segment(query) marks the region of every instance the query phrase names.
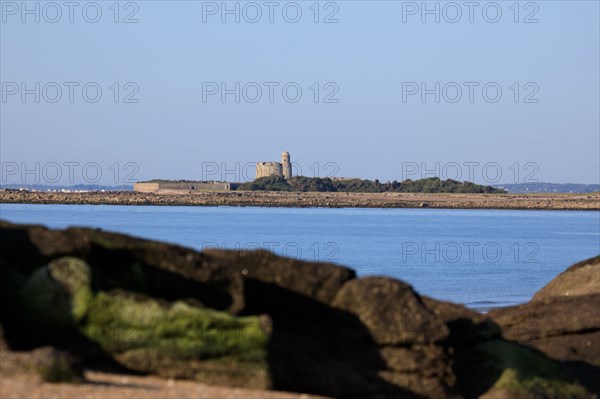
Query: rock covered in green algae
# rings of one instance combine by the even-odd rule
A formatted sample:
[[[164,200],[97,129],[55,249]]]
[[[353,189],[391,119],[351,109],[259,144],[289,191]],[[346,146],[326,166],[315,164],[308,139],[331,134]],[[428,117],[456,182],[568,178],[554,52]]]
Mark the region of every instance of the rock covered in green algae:
[[[155,373],[167,377],[196,379],[205,381],[257,387],[268,387],[266,368],[267,346],[269,339],[268,323],[256,316],[238,317],[182,301],[171,302],[159,301],[142,296],[125,292],[100,292],[93,299],[86,322],[80,329],[85,335],[99,344],[122,364],[132,370]]]
[[[462,383],[470,385],[473,390],[481,392],[481,397],[488,398],[498,397],[545,398],[585,399],[590,397],[589,393],[578,383],[568,378],[558,364],[548,359],[545,355],[530,348],[499,339],[479,343],[462,353],[463,358],[458,361],[470,361],[478,366],[471,375],[461,375]]]
[[[28,320],[35,325],[65,328],[72,327],[94,342],[129,369],[180,378],[195,378],[208,381],[259,387],[267,387],[269,383],[266,377],[266,349],[269,339],[268,320],[256,316],[236,317],[226,313],[205,308],[196,303],[180,301],[170,302],[124,291],[99,292],[93,293],[91,287],[91,269],[83,260],[71,257],[60,258],[33,272],[19,292],[19,298]],[[221,372],[225,365],[227,373]],[[47,367],[51,372],[55,367]]]
[[[71,257],[64,257],[53,261],[46,266],[34,271],[19,292],[20,302],[23,306],[24,315],[34,324],[48,324],[65,327],[72,326],[81,320],[85,315],[93,297],[91,289],[91,272],[89,266],[82,260]]]
[[[84,328],[86,335],[98,341],[107,349],[121,351],[142,346],[153,347],[158,351],[171,355],[188,358],[208,358],[218,356],[239,354],[242,358],[247,351],[262,351],[268,340],[268,336],[262,328],[258,318],[253,316],[243,317],[234,317],[228,314],[181,301],[170,303],[156,301],[140,295],[117,291],[109,293],[99,292],[92,302]],[[111,334],[104,334],[101,328],[111,328]]]

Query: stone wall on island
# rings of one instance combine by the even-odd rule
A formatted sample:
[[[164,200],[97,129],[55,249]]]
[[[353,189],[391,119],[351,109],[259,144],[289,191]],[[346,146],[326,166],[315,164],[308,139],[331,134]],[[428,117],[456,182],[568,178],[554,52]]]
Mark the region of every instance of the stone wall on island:
[[[144,193],[157,193],[180,192],[185,193],[192,192],[229,191],[236,189],[239,184],[237,183],[210,181],[160,181],[156,182],[142,182],[134,184],[134,191]]]

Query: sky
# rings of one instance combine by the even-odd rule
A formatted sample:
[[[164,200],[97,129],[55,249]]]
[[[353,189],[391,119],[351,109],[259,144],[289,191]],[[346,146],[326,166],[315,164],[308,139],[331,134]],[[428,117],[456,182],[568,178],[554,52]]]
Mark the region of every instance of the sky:
[[[63,2],[2,0],[0,38],[0,158],[2,168],[1,183],[46,184],[86,183],[124,184],[156,178],[171,179],[245,181],[254,178],[254,161],[278,161],[282,151],[290,151],[295,174],[324,177],[357,177],[387,181],[437,176],[488,184],[533,182],[600,183],[599,1],[476,2],[334,1],[131,1]]]

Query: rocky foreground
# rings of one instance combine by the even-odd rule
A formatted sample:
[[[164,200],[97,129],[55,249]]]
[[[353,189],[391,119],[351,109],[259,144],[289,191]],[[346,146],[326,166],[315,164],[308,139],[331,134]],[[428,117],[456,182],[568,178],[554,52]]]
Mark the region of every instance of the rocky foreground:
[[[182,194],[178,192],[166,192],[159,194],[121,191],[115,192],[93,192],[77,193],[21,191],[20,190],[0,190],[0,203],[63,204],[147,205],[233,206],[298,207],[328,207],[332,208],[351,207],[374,208],[421,208],[425,207],[436,208],[473,209],[534,209],[557,210],[600,210],[600,193],[576,194],[448,194],[384,193],[337,193],[315,192],[269,192],[247,191],[213,192],[199,192],[191,194]]]
[[[600,256],[570,267],[525,305],[495,310],[484,316],[459,305],[423,297],[402,281],[381,277],[357,278],[353,270],[336,265],[285,259],[264,251],[199,251],[92,229],[73,228],[58,230],[0,222],[1,397],[62,396],[83,397],[299,397],[293,394],[273,393],[273,389],[333,397],[381,398],[593,398],[600,392]],[[36,374],[43,380],[60,384],[33,385],[23,381],[23,369]],[[149,386],[159,390],[156,396],[142,390]]]

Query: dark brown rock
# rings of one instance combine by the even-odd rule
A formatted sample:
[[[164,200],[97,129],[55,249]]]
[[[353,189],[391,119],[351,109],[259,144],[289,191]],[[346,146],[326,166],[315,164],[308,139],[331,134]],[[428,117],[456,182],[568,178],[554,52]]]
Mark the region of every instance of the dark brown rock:
[[[9,350],[9,347],[5,339],[4,335],[4,331],[2,326],[0,323],[0,356],[2,352],[5,351]]]
[[[351,269],[331,264],[317,264],[278,257],[267,251],[239,251],[217,250],[201,253],[181,246],[130,237],[122,234],[110,233],[95,229],[71,228],[64,230],[52,230],[39,226],[24,226],[1,222],[2,234],[0,249],[4,255],[0,261],[15,267],[21,272],[26,274],[56,258],[66,255],[77,256],[89,263],[93,270],[95,286],[104,290],[119,288],[142,292],[168,299],[183,297],[192,297],[211,307],[236,313],[244,309],[244,279],[254,280],[283,287],[328,304],[343,284],[356,276]]]
[[[449,302],[440,301],[427,297],[422,297],[425,306],[433,312],[448,328],[450,332],[447,341],[453,345],[479,342],[494,339],[500,338],[502,334],[499,326],[486,315],[474,311],[466,308],[465,306]]]
[[[336,307],[356,315],[369,330],[377,343],[381,345],[394,345],[418,343],[432,343],[442,341],[448,337],[449,332],[443,321],[427,308],[417,293],[408,285],[397,280],[381,277],[369,277],[347,282],[338,293],[332,304]]]
[[[591,332],[583,332],[576,334],[561,335],[528,340],[526,343],[551,356],[552,358],[568,362],[584,362],[594,366],[600,366],[598,362],[600,358],[600,331],[593,331]]]
[[[583,295],[600,294],[600,255],[575,264],[559,275],[534,295],[533,299],[534,301],[547,299],[553,297],[563,297]]]
[[[547,300],[533,301],[519,306],[497,309],[489,312],[489,316],[501,326],[505,338],[525,343],[543,338],[590,332],[600,330],[600,294],[574,297],[554,298]],[[597,362],[600,366],[600,356]]]
[[[280,257],[264,250],[246,251],[209,250],[204,252],[210,259],[216,259],[221,267],[230,270],[232,274],[237,275],[246,280],[254,280],[286,289],[327,304],[331,302],[344,283],[355,278],[355,272],[348,268],[333,264],[323,263],[314,263]]]

